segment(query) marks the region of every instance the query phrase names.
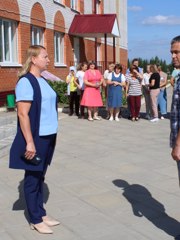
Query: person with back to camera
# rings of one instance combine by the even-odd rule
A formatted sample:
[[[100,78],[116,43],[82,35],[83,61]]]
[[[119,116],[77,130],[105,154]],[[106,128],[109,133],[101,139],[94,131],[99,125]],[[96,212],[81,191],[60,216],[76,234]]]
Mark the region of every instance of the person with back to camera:
[[[115,121],[119,121],[119,117],[118,117],[120,110],[121,105],[122,107],[122,89],[125,85],[125,77],[123,73],[122,75],[122,67],[120,64],[116,64],[114,68],[114,72],[113,72],[109,74],[107,83],[108,85],[108,107],[110,112],[110,116],[109,120],[112,121],[114,120],[114,116],[115,117]]]
[[[155,122],[159,121],[158,114],[158,96],[160,92],[160,75],[159,73],[156,65],[150,65],[150,71],[152,72],[151,76],[149,80],[150,96],[151,100],[151,104],[153,116],[153,118],[149,121],[154,122]]]
[[[103,82],[103,78],[99,70],[96,69],[96,64],[94,61],[90,61],[88,65],[88,69],[85,73],[84,78],[85,88],[82,100],[81,99],[81,104],[82,106],[86,106],[88,109],[88,120],[90,121],[97,120],[101,120],[98,116],[98,107],[103,106],[103,104],[100,91],[100,86],[101,86]],[[93,115],[94,113],[94,117]]]
[[[57,100],[57,95],[45,79],[41,77],[41,72],[47,69],[49,62],[48,54],[43,46],[37,45],[29,46],[27,53],[27,59],[19,75],[19,80],[17,83],[15,91],[16,95],[18,121],[17,132],[10,150],[10,159],[9,168],[20,169],[25,170],[24,181],[24,193],[31,229],[34,229],[43,234],[48,234],[53,233],[50,227],[60,224],[60,222],[55,220],[47,215],[43,205],[43,185],[47,169],[51,162],[55,148],[58,125]]]

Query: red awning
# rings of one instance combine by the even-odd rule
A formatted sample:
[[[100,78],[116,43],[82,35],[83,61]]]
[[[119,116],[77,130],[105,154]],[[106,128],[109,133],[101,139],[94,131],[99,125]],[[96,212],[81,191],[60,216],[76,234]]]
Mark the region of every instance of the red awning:
[[[88,37],[92,38],[96,37],[99,38],[104,37],[104,33],[105,34],[109,37],[120,37],[119,29],[117,20],[116,15],[117,14],[88,14],[84,15],[75,15],[69,30],[69,34],[81,37]]]

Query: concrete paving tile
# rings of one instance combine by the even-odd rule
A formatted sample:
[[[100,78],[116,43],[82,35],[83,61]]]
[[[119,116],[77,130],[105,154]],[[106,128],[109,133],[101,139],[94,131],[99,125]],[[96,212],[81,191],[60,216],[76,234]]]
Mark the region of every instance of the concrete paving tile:
[[[49,215],[58,219],[63,223],[54,229],[54,235],[45,236],[30,230],[24,214],[25,204],[23,200],[22,183],[24,172],[8,169],[8,155],[1,157],[0,191],[0,219],[1,225],[0,232],[2,240],[31,240],[47,238],[51,240],[61,239],[66,240],[116,240],[120,239],[131,240],[165,240],[172,239],[179,229],[180,210],[178,206],[180,195],[176,168],[175,164],[171,159],[169,145],[169,120],[160,121],[156,124],[152,124],[148,121],[143,119],[135,123],[122,118],[119,123],[104,120],[91,123],[86,120],[82,120],[59,113],[60,123],[56,149],[52,164],[48,170],[45,185],[45,206]],[[6,148],[10,147],[12,136],[2,139],[2,144],[9,144]],[[6,123],[11,124],[13,119],[9,119]],[[12,211],[13,205],[17,211]],[[2,116],[0,113],[0,123]]]
[[[13,211],[10,209],[8,210],[7,210],[1,213],[1,225],[2,229],[8,230],[9,227],[13,229],[15,229],[19,226],[27,224],[27,223],[26,219],[24,215],[24,211]]]
[[[102,212],[107,213],[107,211],[112,214],[112,213],[117,211],[118,208],[124,207],[129,205],[122,195],[121,196],[118,194],[111,191],[107,191],[109,192],[99,193],[95,195],[85,196],[80,197],[83,199],[83,200],[92,206],[93,206]]]
[[[48,171],[47,174],[48,176],[48,173],[49,172],[49,177],[46,178],[48,183],[48,178],[51,177],[51,180],[50,180],[54,185],[56,187],[64,186],[69,184],[79,182],[83,182],[84,180],[84,176],[82,176],[79,174],[75,172],[74,173],[71,171],[65,171],[65,170],[64,168],[62,172],[61,169],[58,174],[59,175],[53,174],[53,168],[51,174],[50,171]]]
[[[55,217],[61,221],[61,218],[68,217],[73,217],[81,215],[86,215],[86,213],[88,214],[92,212],[98,212],[98,210],[93,206],[92,206],[81,199],[75,197],[71,197],[65,201],[61,201],[58,203],[51,203],[51,201],[48,201],[46,207],[48,213],[54,217]]]
[[[149,238],[146,238],[144,235],[142,238],[142,235],[138,233],[128,229],[127,231],[124,231],[124,229],[121,229],[123,230],[118,233],[117,230],[115,234],[113,233],[111,233],[107,235],[103,236],[99,238],[96,238],[96,240],[115,240],[120,239],[133,240],[131,239],[136,240],[149,240]]]
[[[4,240],[12,240],[15,238],[13,238],[6,232],[1,232],[1,229],[0,231],[1,239]]]
[[[174,160],[170,166],[170,163],[166,166],[165,167],[157,168],[155,170],[156,173],[163,174],[168,176],[172,178],[176,177],[177,178],[178,174],[176,163],[175,164]],[[175,175],[176,173],[176,176]]]
[[[170,178],[166,179],[165,177],[164,181],[162,181],[158,184],[156,184],[156,186],[157,188],[162,190],[168,193],[177,193],[178,188],[177,181],[176,182],[175,178]]]
[[[82,183],[81,181],[69,184],[64,185],[62,188],[63,189],[64,189],[68,192],[72,193],[77,196],[89,195],[97,193],[106,192],[107,190],[106,186],[102,185],[100,186],[95,183],[88,184],[90,183],[85,179],[84,180]]]
[[[141,220],[145,223],[138,223],[131,226],[131,227],[133,230],[138,232],[141,236],[145,236],[148,239],[152,240],[156,239],[161,240],[172,240],[176,236],[178,231],[177,229],[175,230],[173,225],[169,223],[167,226],[167,222],[168,223],[165,218],[163,219],[166,221],[162,221],[162,219],[157,219],[152,222],[150,220],[148,223],[147,219]]]
[[[106,235],[108,235],[111,233],[116,236],[116,232],[117,230],[119,234],[119,229],[121,229],[121,225],[123,230],[124,228],[124,226],[122,226],[119,222],[118,224],[107,217],[100,213],[95,213],[93,214],[79,215],[75,217],[67,218],[63,218],[63,222],[66,226],[67,224],[69,228],[79,235],[84,239],[90,240],[91,239],[97,239]]]

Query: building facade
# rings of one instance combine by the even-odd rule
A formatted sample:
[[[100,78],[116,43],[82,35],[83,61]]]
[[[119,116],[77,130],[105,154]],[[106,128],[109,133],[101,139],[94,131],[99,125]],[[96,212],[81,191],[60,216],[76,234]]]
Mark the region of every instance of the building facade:
[[[17,80],[17,74],[21,67],[26,57],[26,51],[29,45],[38,44],[45,46],[49,55],[50,63],[48,70],[50,72],[62,79],[68,74],[69,66],[84,61],[95,60],[102,66],[105,60],[104,50],[105,46],[104,38],[93,38],[77,36],[73,36],[68,33],[74,17],[78,14],[82,15],[87,14],[116,14],[118,21],[120,36],[115,38],[107,38],[107,62],[110,62],[114,60],[121,63],[125,68],[127,64],[127,0],[8,0],[4,1],[0,1],[0,97],[13,91]],[[115,59],[113,55],[113,43],[115,47]]]

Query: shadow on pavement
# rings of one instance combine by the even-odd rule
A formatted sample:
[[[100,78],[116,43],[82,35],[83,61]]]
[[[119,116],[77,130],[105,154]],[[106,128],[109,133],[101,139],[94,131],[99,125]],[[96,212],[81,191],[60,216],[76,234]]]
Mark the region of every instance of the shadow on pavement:
[[[29,218],[26,206],[24,195],[24,189],[23,191],[24,185],[24,180],[21,180],[19,183],[18,189],[19,193],[19,199],[16,200],[13,205],[12,210],[16,211],[23,210],[24,210],[24,214],[27,221],[29,222]],[[44,200],[43,200],[45,204],[48,200],[49,196],[49,189],[47,184],[45,182],[44,185],[44,190],[43,188],[44,194]]]
[[[153,224],[158,228],[162,230],[169,235],[175,237],[176,240],[180,239],[180,235],[178,236],[176,235],[180,234],[180,223],[175,219],[171,217],[165,212],[165,208],[163,204],[158,201],[154,198],[152,196],[148,189],[141,185],[137,184],[129,184],[126,180],[117,179],[113,181],[114,185],[122,189],[123,191],[123,195],[131,205],[132,207],[133,214],[137,217],[143,217],[143,216],[149,220]]]

